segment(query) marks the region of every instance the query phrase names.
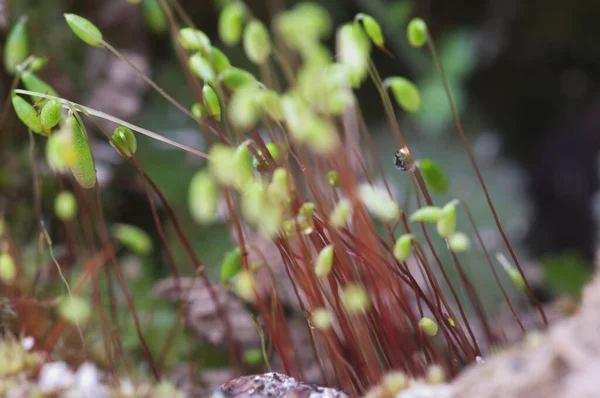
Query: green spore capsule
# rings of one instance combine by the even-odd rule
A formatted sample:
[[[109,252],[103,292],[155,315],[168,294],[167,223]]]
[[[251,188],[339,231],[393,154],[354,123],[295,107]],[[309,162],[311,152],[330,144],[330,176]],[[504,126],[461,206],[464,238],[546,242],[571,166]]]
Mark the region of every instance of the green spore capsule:
[[[205,170],[202,170],[195,173],[190,182],[188,195],[190,212],[194,220],[203,226],[211,223],[217,219],[217,215],[219,199],[219,189],[217,184],[212,177],[211,173]]]
[[[191,108],[191,111],[192,115],[196,120],[201,121],[205,120],[210,114],[206,107],[203,104],[199,103],[194,103]]]
[[[400,236],[395,243],[393,251],[395,259],[400,262],[404,262],[410,254],[412,246],[412,242],[414,238],[414,234],[405,234]]]
[[[140,228],[132,225],[124,224],[117,224],[114,230],[114,235],[118,241],[131,251],[139,255],[149,255],[153,247],[152,240],[146,232]]]
[[[327,181],[330,186],[334,188],[338,188],[340,185],[340,178],[339,173],[335,170],[330,170],[327,174]]]
[[[228,68],[231,67],[231,63],[227,57],[222,51],[215,47],[212,47],[210,51],[210,57],[215,70],[219,73]]]
[[[54,204],[55,213],[60,220],[65,221],[71,220],[75,217],[77,210],[77,201],[75,197],[72,193],[67,191],[63,191],[56,196]]]
[[[384,38],[382,30],[380,24],[371,16],[366,14],[360,13],[355,18],[356,21],[362,22],[363,27],[367,35],[376,46],[381,48],[384,47]]]
[[[419,168],[423,177],[428,188],[435,193],[439,194],[443,194],[447,192],[449,183],[448,182],[448,177],[444,170],[440,167],[437,163],[430,159],[423,159],[418,162]]]
[[[470,250],[470,240],[468,236],[464,233],[460,232],[455,232],[448,237],[447,240],[448,247],[454,252],[457,253],[465,252]]]
[[[30,71],[26,71],[21,74],[21,79],[24,85],[27,90],[42,94],[51,95],[49,96],[59,97],[59,95],[54,89],[54,88],[31,72]],[[38,101],[43,99],[37,96],[32,96],[33,101]],[[46,102],[49,100],[44,100],[42,101]]]
[[[432,206],[425,206],[418,209],[411,215],[410,220],[412,222],[437,222],[443,217],[444,213],[442,209],[438,207]]]
[[[94,162],[85,127],[80,123],[75,115],[71,115],[68,120],[71,129],[72,137],[71,141],[73,146],[73,150],[74,158],[73,162],[68,165],[77,182],[84,188],[88,189],[94,187],[96,184],[96,172]]]
[[[419,322],[419,326],[422,331],[427,335],[431,337],[433,337],[437,335],[439,328],[439,327],[435,321],[429,318],[425,317],[423,317]]]
[[[183,47],[187,50],[192,51],[200,51],[206,53],[211,50],[211,42],[207,35],[202,31],[197,29],[191,28],[182,28],[179,33],[179,41]]]
[[[34,132],[43,135],[47,135],[44,130],[41,123],[40,119],[34,107],[21,97],[17,95],[12,95],[12,101],[13,107],[19,119],[30,129]]]
[[[60,314],[64,319],[73,324],[85,324],[90,319],[92,312],[89,303],[84,299],[80,297],[74,296],[70,296],[62,299],[58,306],[58,310]]]
[[[256,78],[251,73],[239,68],[233,67],[229,67],[222,71],[219,75],[219,80],[229,87],[233,92],[244,86],[251,83],[256,83]]]
[[[386,79],[385,79],[383,83],[385,87],[390,87],[397,102],[405,111],[413,113],[419,110],[421,105],[421,98],[419,90],[412,82],[405,78],[401,77],[391,77]]]
[[[190,57],[189,62],[190,69],[201,79],[206,83],[210,83],[214,81],[216,76],[215,72],[209,60],[200,53],[195,53]]]
[[[244,50],[248,58],[254,63],[259,65],[264,63],[268,58],[271,53],[272,49],[271,41],[269,36],[269,32],[262,22],[255,20],[251,20],[244,31],[243,42]]]
[[[426,42],[428,34],[427,24],[420,18],[413,18],[409,23],[407,29],[407,35],[409,43],[414,47],[418,48],[423,46]]]
[[[221,109],[218,96],[214,90],[210,85],[204,85],[203,90],[203,102],[206,108],[209,112],[211,116],[213,116],[217,120],[221,120]]]
[[[88,44],[92,46],[99,47],[105,47],[102,43],[103,36],[101,32],[95,25],[85,18],[82,17],[75,14],[64,14],[64,17],[72,31],[83,41]]]
[[[17,71],[17,66],[25,61],[25,60],[29,54],[29,49],[28,36],[26,28],[27,18],[25,17],[21,17],[11,30],[6,40],[4,48],[4,64],[6,71],[10,74],[15,74]]]
[[[137,140],[134,133],[130,129],[126,127],[120,126],[115,129],[113,133],[112,138],[115,143],[111,142],[110,143],[114,148],[116,144],[121,151],[128,157],[135,153],[137,149]]]
[[[43,107],[40,114],[40,120],[43,127],[46,133],[50,133],[51,129],[59,123],[61,119],[61,111],[62,107],[60,101],[56,100],[49,100]]]
[[[253,156],[252,164],[255,169],[262,172],[268,169],[269,162],[266,156],[264,156],[261,150],[258,150],[257,156]],[[268,143],[264,145],[275,162],[279,159],[279,151],[278,144],[274,143]]]
[[[334,249],[333,245],[327,245],[320,251],[316,261],[314,269],[315,273],[318,278],[325,278],[330,272],[332,268],[334,256]]]
[[[227,283],[234,277],[240,273],[242,269],[242,256],[241,249],[238,247],[233,250],[226,253],[221,264],[220,275],[220,279],[223,284]]]
[[[224,44],[228,46],[236,45],[240,41],[242,34],[245,14],[246,12],[246,7],[241,1],[234,1],[227,4],[223,9],[219,17],[218,26],[219,37]]]
[[[16,275],[16,267],[13,258],[7,253],[2,253],[0,256],[0,281],[7,282],[11,282],[15,279]]]
[[[142,5],[143,15],[147,25],[149,26],[152,31],[158,34],[162,34],[168,31],[168,23],[165,15],[160,6],[159,2],[156,0],[143,0]]]

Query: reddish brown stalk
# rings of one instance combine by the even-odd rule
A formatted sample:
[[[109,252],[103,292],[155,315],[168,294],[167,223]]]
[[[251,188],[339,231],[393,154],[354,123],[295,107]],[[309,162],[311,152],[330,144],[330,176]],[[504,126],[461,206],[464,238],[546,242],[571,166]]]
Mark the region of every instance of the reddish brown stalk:
[[[470,145],[465,135],[451,92],[444,69],[439,59],[435,45],[429,36],[427,38],[427,44],[437,69],[440,74],[445,91],[448,97],[456,127],[462,142],[467,152],[467,154],[475,172],[480,185],[482,189],[498,230],[516,266],[524,281],[527,292],[539,311],[545,325],[549,324],[542,306],[532,290],[515,253],[502,226],[496,211],[474,155]]]
[[[103,215],[102,205],[100,191],[96,185],[97,217],[102,244],[107,247],[108,255],[118,283],[125,297],[129,309],[133,318],[136,331],[139,340],[142,345],[148,363],[155,379],[159,381],[160,377],[151,353],[142,332],[141,325],[133,299],[127,287],[121,272],[119,262],[110,242],[108,232]]]
[[[515,320],[518,324],[521,330],[525,335],[526,331],[506,291],[502,285],[500,279],[496,270],[494,266],[488,251],[483,242],[482,238],[478,229],[476,226],[473,216],[467,204],[461,201],[463,207],[468,217],[477,239],[479,244],[483,251],[489,266],[491,270],[495,280],[501,291],[512,313]]]

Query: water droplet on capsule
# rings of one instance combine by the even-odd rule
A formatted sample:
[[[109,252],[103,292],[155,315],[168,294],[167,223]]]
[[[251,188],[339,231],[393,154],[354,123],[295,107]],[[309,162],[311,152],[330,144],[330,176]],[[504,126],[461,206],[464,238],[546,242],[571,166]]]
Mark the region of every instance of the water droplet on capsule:
[[[411,171],[415,168],[414,167],[413,163],[410,161],[409,157],[404,149],[400,149],[395,153],[394,160],[395,166],[398,170],[405,171]]]

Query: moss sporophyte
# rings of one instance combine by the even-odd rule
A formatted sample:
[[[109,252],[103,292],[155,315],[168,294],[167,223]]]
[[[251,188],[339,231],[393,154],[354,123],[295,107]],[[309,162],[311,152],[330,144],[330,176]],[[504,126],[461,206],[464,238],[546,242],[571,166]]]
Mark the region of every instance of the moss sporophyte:
[[[31,299],[55,310],[62,322],[48,321],[46,352],[60,346],[61,333],[79,332],[90,353],[102,352],[108,370],[116,375],[127,346],[142,353],[154,378],[159,379],[185,318],[195,337],[209,335],[208,341],[185,340],[189,346],[214,344],[217,350],[229,351],[233,366],[273,366],[297,378],[303,374],[302,351],[310,352],[323,380],[341,386],[351,397],[360,396],[372,388],[395,393],[405,388],[409,378],[427,378],[436,382],[452,377],[498,341],[491,319],[495,311],[486,312],[473,284],[479,275],[465,273],[463,265],[473,253],[471,240],[487,253],[466,202],[458,200],[435,204],[439,195],[446,194],[452,183],[441,162],[411,155],[412,138],[401,131],[396,117],[417,114],[424,105],[418,85],[403,75],[381,78],[371,55],[385,49],[385,30],[373,16],[362,13],[335,29],[329,13],[317,3],[301,3],[276,15],[271,24],[259,20],[245,3],[236,0],[225,3],[218,18],[218,38],[190,25],[184,10],[165,0],[153,4],[145,20],[156,34],[170,34],[194,97],[185,106],[150,79],[104,38],[100,29],[85,17],[65,13],[66,24],[80,41],[112,53],[199,128],[208,153],[64,98],[35,72],[23,19],[12,28],[5,51],[5,69],[19,76],[26,90],[15,88],[10,105],[29,132],[33,146],[43,141],[47,168],[33,167],[43,175],[44,184],[35,183],[36,198],[52,197],[57,223],[64,225],[66,239],[53,241],[45,225],[45,208],[36,204],[41,234],[58,272],[47,276],[50,285],[69,266],[68,294],[55,301]],[[96,148],[103,145],[120,153],[118,159],[132,169],[150,208],[148,216],[155,230],[110,219],[102,205],[107,188],[95,163]],[[203,159],[198,168],[188,175],[187,209],[173,208],[147,168],[145,136]],[[407,197],[399,201],[382,166],[363,120],[356,90],[366,84],[375,85],[396,143],[385,155]],[[148,281],[134,283],[135,265],[163,261],[174,282],[169,298],[182,302],[178,313],[163,312],[174,325],[163,338],[146,338],[152,329],[148,317],[155,298],[148,294]],[[39,337],[40,331],[25,321],[43,305],[18,306],[36,292],[11,240],[0,237],[0,284],[18,284],[22,296],[10,295],[28,333]],[[189,235],[194,222],[200,232],[219,227],[231,230],[232,246],[223,256],[214,282],[208,275],[202,245],[212,245]],[[533,294],[499,220],[461,126],[458,131],[512,260],[503,259],[503,267],[521,293]],[[407,25],[407,38],[414,52],[426,44],[442,77],[444,73],[424,20],[416,18]],[[229,61],[225,47],[238,46],[258,71],[256,75]],[[294,346],[291,325],[294,319],[306,326],[310,348]],[[240,323],[251,309],[256,345],[246,347]],[[208,334],[186,316],[192,313],[219,320]],[[191,311],[187,287],[201,289],[202,306]],[[520,330],[526,332],[507,294],[503,296]],[[105,119],[118,126],[109,134],[97,120]],[[50,196],[46,190],[53,178],[62,186]],[[130,292],[143,284],[143,304]],[[112,332],[127,327],[133,331],[119,339]],[[334,52],[324,44],[334,36]],[[470,225],[463,225],[461,215],[469,215]],[[63,257],[54,256],[53,247],[59,246]],[[533,300],[544,321],[543,309]]]

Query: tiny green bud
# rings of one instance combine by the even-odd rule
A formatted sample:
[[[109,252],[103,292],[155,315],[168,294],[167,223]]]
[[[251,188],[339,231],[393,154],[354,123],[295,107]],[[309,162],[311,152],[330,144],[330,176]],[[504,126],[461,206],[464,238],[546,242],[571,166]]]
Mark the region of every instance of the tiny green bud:
[[[303,234],[307,235],[311,234],[314,230],[313,211],[314,213],[315,204],[311,202],[305,202],[300,208],[298,212],[297,221],[301,230]]]
[[[192,177],[189,188],[189,206],[192,217],[195,221],[202,225],[210,224],[217,219],[217,214],[219,193],[217,185],[208,171],[200,170]]]
[[[253,63],[260,65],[266,62],[272,50],[271,42],[267,28],[265,27],[263,23],[257,20],[253,20],[249,22],[244,31],[243,40],[243,44],[246,55]]]
[[[502,253],[497,253],[496,256],[497,260],[499,261],[503,268],[517,288],[522,291],[526,289],[526,285],[523,277],[516,267],[511,264]]]
[[[228,67],[220,72],[219,76],[219,80],[229,87],[234,92],[240,88],[247,85],[251,83],[256,83],[255,77],[250,73],[242,69],[234,67]]]
[[[160,34],[167,32],[168,28],[168,22],[166,17],[158,1],[159,0],[144,0],[142,3],[143,16],[147,25],[148,25],[153,32]]]
[[[61,113],[62,107],[60,101],[56,100],[49,100],[43,107],[40,113],[40,121],[43,128],[47,133],[60,122],[61,118]]]
[[[383,378],[381,384],[387,396],[391,397],[395,397],[399,392],[408,388],[409,384],[409,379],[404,372],[400,371],[393,371],[386,374]]]
[[[213,65],[216,71],[220,73],[224,70],[231,67],[231,63],[227,57],[222,51],[215,47],[211,47],[210,53],[210,57]]]
[[[62,191],[56,196],[54,204],[55,213],[60,220],[65,221],[71,220],[75,217],[77,210],[77,201],[75,197],[71,192],[67,191]]]
[[[428,383],[433,384],[439,384],[443,383],[446,379],[446,375],[444,370],[440,365],[434,364],[428,368],[427,375],[426,379]]]
[[[399,208],[396,202],[392,199],[382,189],[376,188],[368,184],[362,184],[358,190],[358,196],[370,212],[374,215],[385,221],[394,221],[399,215]]]
[[[314,270],[317,277],[320,278],[325,278],[330,272],[333,264],[334,252],[334,248],[331,244],[324,247],[319,253],[316,261]]]
[[[148,234],[140,228],[132,225],[124,224],[116,224],[114,231],[114,236],[118,241],[131,251],[139,255],[148,255],[152,250],[153,243]]]
[[[205,53],[209,53],[212,49],[210,40],[206,34],[202,31],[197,29],[191,28],[182,28],[179,33],[179,41],[183,48],[190,51],[199,51]]]
[[[219,99],[216,93],[210,85],[204,85],[203,90],[203,101],[206,108],[209,112],[211,116],[215,117],[216,120],[221,120],[221,108],[219,103]]]
[[[323,331],[330,329],[332,325],[333,321],[333,316],[327,308],[317,308],[312,311],[311,320],[312,324],[316,328]]]
[[[84,324],[88,321],[91,316],[91,309],[89,303],[84,299],[80,297],[74,296],[69,296],[63,298],[60,302],[58,308],[59,313],[64,319],[73,324]]]
[[[452,319],[454,318],[448,317],[447,320],[451,327],[455,327],[456,325],[455,321]]]
[[[218,26],[219,36],[223,43],[229,46],[235,45],[240,41],[242,34],[244,19],[246,12],[246,7],[241,1],[233,1],[225,5],[219,16]]]
[[[413,18],[409,23],[407,29],[407,35],[409,43],[414,47],[422,47],[426,42],[428,34],[427,24],[420,18]]]
[[[360,27],[353,23],[347,23],[338,30],[336,46],[340,63],[348,66],[350,73],[352,86],[357,88],[368,75],[368,70],[371,47],[371,43],[365,35]]]
[[[337,203],[330,216],[330,222],[334,228],[338,229],[347,226],[349,218],[351,214],[352,210],[352,205],[350,201],[345,199],[342,199]]]
[[[32,105],[24,99],[17,95],[12,95],[12,101],[13,107],[19,119],[30,129],[34,132],[39,134],[46,135],[36,111]]]
[[[455,232],[447,238],[447,242],[450,249],[456,253],[469,251],[470,247],[470,240],[468,236],[464,233],[460,232]]]
[[[213,68],[210,61],[200,53],[194,53],[189,59],[189,65],[191,70],[201,79],[206,83],[210,83],[214,81],[216,76]]]
[[[433,206],[424,206],[415,211],[411,216],[410,219],[411,222],[436,222],[440,220],[443,216],[443,212],[441,208]]]
[[[88,44],[92,46],[101,47],[105,47],[102,43],[103,36],[100,30],[92,23],[88,20],[80,16],[73,14],[63,14],[69,26],[74,33],[82,40]]]
[[[356,15],[355,20],[362,22],[363,27],[367,35],[376,46],[380,48],[384,46],[384,38],[383,33],[381,27],[377,21],[371,16],[366,14],[361,13]]]
[[[224,284],[228,283],[230,279],[239,274],[242,270],[242,258],[241,249],[238,247],[233,250],[226,253],[221,264],[220,273],[220,281]]]
[[[437,335],[439,328],[436,322],[430,318],[424,317],[419,321],[419,326],[422,331],[427,335],[432,337]]]
[[[235,278],[233,284],[235,294],[241,298],[249,302],[255,302],[255,280],[254,276],[250,271],[242,270]]]
[[[414,234],[404,234],[398,238],[395,243],[393,251],[395,259],[400,262],[404,262],[410,254],[412,246],[412,241],[414,238]]]
[[[344,287],[342,291],[342,301],[345,308],[347,312],[351,315],[361,313],[365,311],[369,308],[370,304],[370,299],[368,294],[363,285],[355,284],[351,284]]]
[[[31,62],[29,65],[28,69],[32,72],[34,73],[40,70],[46,65],[48,61],[48,57],[35,57]]]
[[[16,274],[16,267],[13,258],[7,253],[2,253],[0,256],[0,280],[4,282],[11,282],[15,280]]]
[[[456,205],[457,201],[451,201],[442,208],[442,217],[438,220],[436,225],[438,234],[442,237],[446,238],[456,231]]]
[[[265,157],[259,149],[258,156],[253,157],[253,167],[260,171],[265,169],[269,162],[266,156]],[[265,145],[271,157],[277,162],[279,158],[279,149],[278,144],[274,143],[267,143]]]
[[[31,72],[29,71],[24,71],[21,75],[21,79],[24,85],[27,90],[39,93],[53,96],[58,97],[58,93],[54,89],[54,88]],[[32,98],[35,102],[41,100],[41,97],[36,96],[32,96]],[[48,100],[44,100],[45,103]]]
[[[231,163],[235,150],[228,146],[219,143],[214,145],[210,150],[209,157],[210,155],[209,165],[210,171],[218,183],[229,187],[233,186],[233,182],[235,178],[234,175],[236,171]]]
[[[327,181],[330,186],[334,188],[338,188],[340,185],[340,179],[339,174],[336,170],[332,170],[328,172],[327,177]]]
[[[196,120],[201,121],[205,120],[206,118],[210,116],[210,114],[208,110],[203,104],[199,103],[194,103],[191,108],[191,112],[193,116]]]
[[[122,126],[115,128],[112,137],[113,140],[122,152],[128,157],[135,153],[137,149],[137,141],[135,135],[129,128]],[[111,146],[115,145],[111,142],[110,142]]]
[[[68,125],[71,129],[73,150],[74,158],[73,163],[68,164],[71,171],[77,182],[84,188],[93,188],[96,184],[96,172],[93,158],[85,128],[77,119],[75,115],[71,115],[67,120]]]
[[[423,159],[418,162],[418,166],[425,181],[429,189],[438,194],[443,194],[447,192],[448,188],[448,178],[445,172],[437,163],[430,159]]]
[[[249,349],[251,350],[246,350],[243,354],[243,359],[246,364],[253,366],[262,364],[264,360],[262,350],[260,349]]]
[[[10,74],[15,74],[17,71],[17,66],[25,61],[25,60],[29,54],[29,46],[27,30],[26,29],[27,17],[21,17],[12,28],[6,40],[4,48],[4,64],[6,71]]]
[[[399,105],[407,112],[414,112],[418,111],[421,105],[421,97],[418,89],[412,82],[405,78],[399,77],[392,77],[385,79],[383,83],[385,87],[390,87],[395,98]]]

